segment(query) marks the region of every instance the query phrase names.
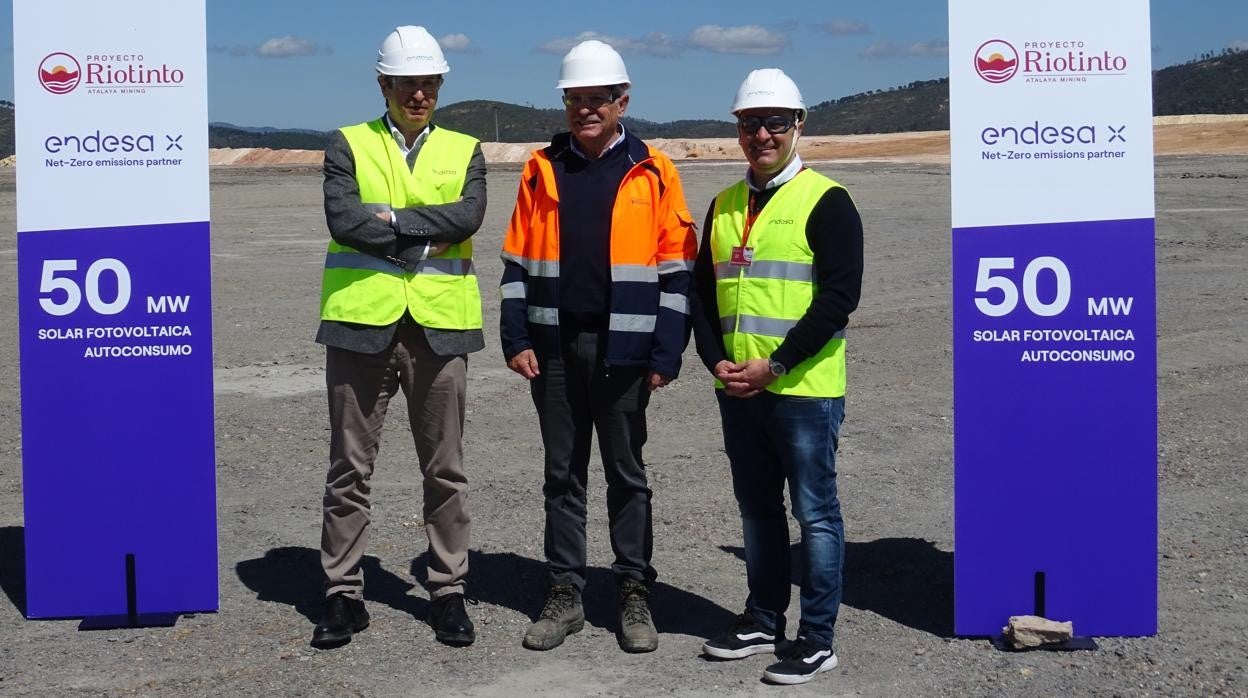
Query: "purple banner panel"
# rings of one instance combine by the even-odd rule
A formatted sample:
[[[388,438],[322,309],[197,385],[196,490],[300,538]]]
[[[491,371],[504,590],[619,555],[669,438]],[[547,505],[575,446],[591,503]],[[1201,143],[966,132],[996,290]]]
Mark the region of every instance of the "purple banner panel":
[[[955,632],[959,635],[996,635],[1011,617],[1041,611],[1048,618],[1073,621],[1076,635],[1139,636],[1157,632],[1157,475],[1156,308],[1154,285],[1154,220],[1128,220],[953,229],[955,461]]]
[[[209,226],[208,222],[18,233],[18,251],[23,455],[28,611],[29,618],[90,617],[127,613],[126,555],[134,555],[138,613],[175,613],[218,609],[211,327]]]

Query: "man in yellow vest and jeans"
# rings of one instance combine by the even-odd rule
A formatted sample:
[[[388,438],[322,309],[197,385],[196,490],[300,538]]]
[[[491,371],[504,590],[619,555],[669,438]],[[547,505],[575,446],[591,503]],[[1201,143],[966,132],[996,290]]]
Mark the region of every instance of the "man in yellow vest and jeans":
[[[337,647],[368,626],[361,567],[370,525],[370,482],[389,399],[401,390],[407,401],[408,417],[424,482],[424,519],[428,540],[429,621],[439,642],[468,645],[476,638],[464,605],[469,531],[462,452],[462,433],[465,416],[466,354],[484,348],[481,306],[470,238],[481,226],[486,206],[486,166],[477,140],[430,123],[448,65],[436,40],[421,26],[400,26],[387,36],[378,52],[377,80],[388,109],[380,118],[334,132],[324,157],[325,213],[331,237],[325,263],[317,341],[327,346],[326,375],[331,430],[330,461],[324,496],[321,557],[326,576],[326,609],[311,638],[315,647]]]
[[[721,635],[704,643],[705,654],[727,660],[776,651],[779,660],[765,668],[764,680],[795,685],[838,666],[832,640],[841,596],[844,535],[836,484],[836,448],[845,408],[845,327],[858,302],[862,275],[862,226],[857,210],[843,186],[804,166],[796,150],[807,112],[797,86],[779,68],[752,71],[740,86],[732,110],[737,119],[739,143],[750,165],[745,178],[720,193],[710,207],[695,268],[694,331],[699,355],[715,377],[725,443],[742,522],[748,590],[744,613]],[[786,481],[801,534],[800,624],[793,643],[785,643],[785,613],[790,601],[790,546],[783,494]]]

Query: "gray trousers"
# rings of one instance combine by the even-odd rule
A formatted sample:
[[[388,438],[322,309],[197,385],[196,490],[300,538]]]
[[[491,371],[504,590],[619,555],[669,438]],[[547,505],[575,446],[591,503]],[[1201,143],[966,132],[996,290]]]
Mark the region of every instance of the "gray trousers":
[[[410,323],[400,323],[394,344],[379,354],[365,354],[328,346],[326,372],[331,431],[330,464],[324,493],[321,558],[326,577],[326,597],[340,592],[354,598],[362,598],[363,582],[361,563],[367,544],[371,517],[370,482],[389,400],[401,389],[407,401],[408,417],[423,478],[423,513],[429,545],[428,580],[431,597],[463,592],[467,573],[470,520],[466,510],[466,482],[462,460],[462,435],[465,417],[466,355],[440,356],[431,351],[422,329]]]

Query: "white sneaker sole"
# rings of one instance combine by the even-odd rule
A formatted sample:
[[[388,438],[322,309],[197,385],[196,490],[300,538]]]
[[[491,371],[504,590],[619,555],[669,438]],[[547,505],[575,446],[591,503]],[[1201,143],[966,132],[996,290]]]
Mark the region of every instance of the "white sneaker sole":
[[[721,659],[740,659],[759,654],[770,653],[774,653],[775,649],[774,643],[766,644],[754,645],[734,650],[723,648],[713,647],[708,644],[704,644],[702,648],[703,652],[710,656]]]
[[[822,662],[817,668],[807,674],[796,675],[790,674],[775,674],[768,670],[764,672],[764,679],[774,683],[788,685],[794,685],[806,683],[819,673],[835,669],[839,663],[837,656],[833,654]]]

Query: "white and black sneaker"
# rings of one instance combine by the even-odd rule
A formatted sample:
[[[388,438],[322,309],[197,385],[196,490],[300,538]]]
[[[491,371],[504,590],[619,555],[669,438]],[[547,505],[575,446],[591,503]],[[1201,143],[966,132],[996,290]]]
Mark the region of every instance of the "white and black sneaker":
[[[775,635],[766,631],[754,617],[747,613],[737,617],[730,629],[718,636],[704,643],[703,650],[707,655],[722,659],[739,659],[757,654],[775,652]]]
[[[795,642],[779,654],[781,661],[768,666],[762,678],[770,682],[789,685],[806,683],[818,673],[831,670],[838,666],[838,658],[830,647],[817,644],[800,636]]]

